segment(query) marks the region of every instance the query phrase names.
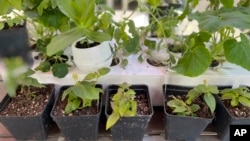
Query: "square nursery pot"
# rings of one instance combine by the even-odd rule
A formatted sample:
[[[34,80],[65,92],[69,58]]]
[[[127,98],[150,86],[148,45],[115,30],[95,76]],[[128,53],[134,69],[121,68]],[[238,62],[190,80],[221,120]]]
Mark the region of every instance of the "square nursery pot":
[[[70,86],[62,86],[59,93],[56,97],[56,100],[53,107],[51,114],[51,116],[56,123],[66,140],[70,141],[87,140],[97,140],[99,131],[98,132],[99,127],[99,123],[102,105],[101,97],[101,93],[100,95],[100,98],[98,102],[98,111],[96,114],[92,115],[81,115],[77,116],[73,115],[67,116],[59,116],[54,114],[54,113],[59,102],[63,102],[61,100],[61,96],[64,90],[65,90]],[[96,87],[101,88],[103,87],[100,85],[96,85]],[[63,110],[64,112],[64,109],[60,109]],[[66,101],[68,100],[66,99],[65,99]]]
[[[214,126],[220,140],[225,141],[229,141],[230,139],[230,125],[250,125],[250,118],[238,118],[234,116],[229,112],[227,107],[224,104],[219,97],[220,96],[216,96],[216,100],[217,104],[215,112],[216,112],[214,121],[213,122],[213,126]]]
[[[144,95],[146,96],[149,110],[149,114],[147,115],[137,115],[134,117],[122,117],[118,120],[116,124],[110,128],[112,139],[117,141],[126,140],[140,141],[144,139],[143,138],[149,122],[153,114],[153,109],[148,89],[149,88],[145,85],[133,85],[129,87],[134,90],[136,93],[136,95]],[[107,116],[107,119],[112,112],[112,110],[110,106],[110,101],[112,97],[117,91],[119,87],[118,85],[109,85],[107,89],[106,103],[105,110],[106,118]]]
[[[166,109],[166,96],[169,95],[186,95],[191,88],[192,90],[192,87],[188,87],[172,85],[163,85],[164,103],[164,109],[165,117],[164,115],[165,125],[165,139],[168,140],[178,140],[195,141],[209,124],[212,122],[213,118],[203,118],[199,117],[183,116],[173,115],[168,113]]]
[[[20,140],[26,140],[30,139],[35,140],[44,140],[47,138],[49,130],[53,122],[52,118],[50,117],[50,113],[52,109],[55,99],[54,92],[55,94],[55,85],[51,84],[50,85],[49,85],[52,91],[51,90],[50,95],[48,101],[42,113],[38,115],[26,116],[6,116],[1,114],[0,117],[0,121],[9,131],[15,139]],[[7,95],[6,95],[2,101],[0,105],[1,108],[0,111],[1,112],[5,109],[12,99],[12,98]]]

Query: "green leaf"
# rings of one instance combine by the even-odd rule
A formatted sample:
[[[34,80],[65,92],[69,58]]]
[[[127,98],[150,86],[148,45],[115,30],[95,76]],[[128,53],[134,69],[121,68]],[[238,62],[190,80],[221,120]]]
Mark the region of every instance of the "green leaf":
[[[63,92],[61,100],[63,101],[66,97],[68,95],[72,92],[73,88],[74,87],[70,87],[65,90]]]
[[[123,59],[120,65],[121,65],[122,68],[125,68],[128,64],[128,60],[127,59]]]
[[[224,45],[225,55],[226,59],[230,62],[239,65],[248,70],[250,70],[250,55],[249,57],[250,49],[250,44],[249,39],[245,36],[247,35],[241,34],[240,36],[241,38],[241,42],[240,40],[238,43],[236,39],[232,39],[225,41]]]
[[[0,0],[0,4],[1,6],[0,11],[0,15],[4,15],[8,12],[9,6],[10,5],[8,1],[9,0]]]
[[[236,98],[233,98],[230,103],[231,103],[231,106],[236,107],[234,106],[238,106],[239,102],[240,101]]]
[[[187,99],[186,102],[187,104],[191,104],[193,100],[200,96],[202,93],[199,91],[197,91],[197,87],[194,88],[190,90],[189,91],[187,95]]]
[[[35,69],[37,72],[39,70],[43,72],[47,72],[50,71],[51,64],[49,62],[45,61],[44,62],[40,62],[40,63]]]
[[[221,99],[224,100],[232,99],[236,98],[236,94],[233,92],[229,92],[225,93],[222,93]]]
[[[176,66],[172,69],[176,71],[176,72],[186,76],[194,77],[199,75],[206,71],[210,64],[212,60],[212,58],[208,50],[203,46],[196,46],[190,51],[185,54],[184,55],[178,62]]]
[[[106,130],[107,130],[113,126],[119,119],[120,117],[118,113],[113,113],[108,117],[106,125]]]
[[[129,106],[129,102],[125,102],[123,103],[121,102],[119,106],[119,113],[122,118],[125,114],[126,116],[126,112],[129,110],[130,104]]]
[[[85,76],[84,80],[91,80],[95,78],[96,78],[97,74],[95,73],[90,73]]]
[[[3,0],[5,1],[9,1],[9,2],[14,8],[18,10],[22,10],[22,0]],[[4,8],[2,6],[4,5],[1,5],[1,8]]]
[[[49,5],[50,1],[51,0],[43,0],[37,8],[39,15],[42,15],[43,13],[43,9],[47,9]]]
[[[250,107],[250,100],[242,96],[239,97],[239,102],[243,105],[249,107]]]
[[[192,104],[190,107],[190,108],[193,113],[198,111],[200,108],[201,107],[197,104]]]
[[[186,111],[188,110],[184,107],[175,107],[173,111],[173,113],[181,113]]]
[[[129,40],[124,41],[124,45],[125,49],[128,53],[136,53],[137,52],[137,48],[139,45],[139,39],[140,39],[138,35],[136,35],[132,38],[127,39]]]
[[[74,8],[73,5],[74,1],[70,0],[57,0],[57,4],[61,12],[64,14],[76,23],[80,23],[78,21],[79,16],[77,12]]]
[[[146,46],[150,49],[154,50],[156,47],[156,41],[151,40],[147,39],[145,39],[144,44]]]
[[[224,7],[229,8],[229,9],[233,8],[234,0],[220,0]]]
[[[218,88],[216,87],[218,86],[214,86],[211,85],[207,86],[208,91],[213,94],[218,94],[219,92]]]
[[[59,78],[61,78],[65,77],[68,73],[68,65],[63,63],[58,63],[60,64],[54,64],[52,67],[52,69],[53,75]]]
[[[211,94],[206,94],[202,97],[204,97],[205,102],[208,106],[211,112],[214,113],[216,106],[216,102],[214,96]]]
[[[101,43],[105,41],[110,41],[112,37],[108,34],[103,32],[95,31],[90,31],[86,33],[86,38],[96,42]]]
[[[108,68],[102,68],[98,70],[98,72],[100,75],[101,76],[108,74],[110,71],[110,69]]]
[[[81,37],[83,36],[83,32],[79,28],[75,27],[76,28],[73,28],[53,38],[46,48],[47,48],[47,55],[50,56],[51,56],[57,53],[58,52],[63,50],[77,40]]]

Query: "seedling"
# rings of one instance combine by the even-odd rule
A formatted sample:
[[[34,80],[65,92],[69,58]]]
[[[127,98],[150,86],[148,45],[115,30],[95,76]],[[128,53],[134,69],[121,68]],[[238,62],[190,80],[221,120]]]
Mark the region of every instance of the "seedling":
[[[219,92],[218,88],[215,86],[209,85],[208,86],[206,81],[204,81],[204,84],[197,85],[197,86],[192,89],[188,92],[187,97],[186,103],[189,104],[191,104],[196,98],[201,97],[202,97],[209,108],[212,114],[213,113],[214,113],[216,105],[216,101],[214,95],[214,94],[218,94]]]
[[[175,97],[173,97],[174,99],[167,102],[167,105],[172,109],[174,110],[171,112],[178,114],[176,115],[189,116],[198,116],[194,113],[197,112],[200,108],[200,106],[196,104],[194,104],[188,105],[186,102]]]
[[[107,130],[113,126],[121,117],[132,117],[136,115],[137,104],[135,100],[134,101],[136,92],[132,89],[129,88],[129,83],[128,85],[125,81],[124,83],[120,84],[118,89],[116,93],[113,95],[111,105],[112,110],[113,110],[111,115],[108,117],[106,125],[106,130]]]
[[[248,88],[244,86],[240,86],[237,88],[228,88],[221,91],[221,99],[224,100],[230,100],[230,103],[232,107],[236,107],[240,105],[241,104],[245,106],[250,107],[250,97],[249,88]]]
[[[98,100],[99,98],[99,94],[104,92],[103,91],[101,88],[96,88],[96,84],[98,80],[101,76],[106,75],[111,70],[108,68],[101,68],[95,72],[87,74],[83,80],[81,81],[78,80],[78,76],[77,74],[73,74],[73,77],[75,81],[75,85],[72,86],[68,88],[63,92],[61,100],[63,101],[67,96],[67,104],[65,108],[65,113],[68,114],[69,114],[78,109],[82,109],[83,108],[92,106],[92,101],[94,100]]]

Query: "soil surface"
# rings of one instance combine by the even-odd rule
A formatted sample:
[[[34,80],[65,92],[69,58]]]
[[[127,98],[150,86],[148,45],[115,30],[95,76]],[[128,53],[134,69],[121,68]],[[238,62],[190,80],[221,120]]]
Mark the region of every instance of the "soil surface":
[[[90,107],[86,107],[82,109],[79,109],[74,111],[70,114],[66,115],[68,114],[65,114],[64,110],[67,104],[67,98],[64,99],[64,101],[61,101],[61,97],[62,93],[61,93],[56,106],[53,112],[53,115],[56,116],[72,116],[87,115],[94,115],[98,113],[99,111],[99,110],[98,106],[97,101],[93,101],[92,104],[92,106]]]
[[[198,116],[196,117],[207,118],[212,118],[213,116],[210,111],[208,106],[205,104],[206,103],[202,101],[201,98],[196,98],[193,102],[193,104],[197,104],[201,107],[200,108],[197,112],[194,113]],[[174,113],[173,113],[171,108],[166,104],[166,112],[173,115],[177,115]],[[173,95],[167,95],[165,100],[167,100],[164,102],[168,103],[167,102],[173,99]],[[186,97],[186,95],[181,95],[183,96],[176,96],[176,98],[184,100],[188,99]]]
[[[77,42],[76,44],[76,48],[87,48],[94,47],[100,44],[100,43],[95,42],[93,43],[89,43],[85,42],[83,43]]]
[[[10,102],[6,105],[6,106],[0,113],[0,115],[7,116],[36,116],[41,114],[45,108],[47,103],[48,103],[50,96],[54,87],[54,85],[45,85],[47,86],[42,88],[32,87],[24,87],[21,93],[21,88],[18,89],[16,97],[11,98]]]
[[[232,115],[235,117],[240,118],[250,118],[250,107],[247,107],[240,104],[239,106],[233,107],[230,105],[230,100],[227,100],[223,101],[224,104],[228,110],[231,114]]]

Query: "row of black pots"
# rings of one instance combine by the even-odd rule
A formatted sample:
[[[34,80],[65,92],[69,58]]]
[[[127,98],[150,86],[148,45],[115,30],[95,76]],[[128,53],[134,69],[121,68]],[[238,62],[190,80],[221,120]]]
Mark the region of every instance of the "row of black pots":
[[[49,101],[43,113],[39,116],[23,117],[10,117],[0,116],[0,120],[16,139],[24,140],[27,139],[43,140],[47,138],[50,125],[54,120],[64,136],[68,140],[97,140],[98,136],[98,129],[102,102],[100,97],[99,114],[88,116],[74,116],[60,117],[54,116],[52,111],[59,100],[59,94],[55,95],[55,90],[53,90]],[[170,140],[183,140],[192,141],[196,140],[206,127],[212,122],[220,139],[224,141],[229,141],[229,126],[232,125],[250,124],[250,119],[240,119],[231,116],[226,108],[217,96],[216,99],[217,105],[214,117],[209,119],[196,117],[187,117],[168,114],[165,108],[165,98],[164,101],[165,125],[165,139]],[[153,114],[153,110],[150,98],[149,100],[150,110],[151,114],[149,115],[133,117],[124,117],[120,119],[116,125],[111,128],[112,140],[142,140],[146,129]],[[193,87],[187,87],[171,85],[163,85],[163,90],[164,96],[171,94],[181,95],[186,93]],[[130,87],[137,92],[143,92],[149,99],[148,87],[144,85],[133,85]],[[118,88],[118,85],[112,85],[107,88],[106,105],[109,105],[110,95],[113,95]],[[11,98],[7,95],[1,103],[1,111],[7,105]],[[111,114],[108,110],[109,106],[105,106],[105,114],[107,117]],[[64,86],[59,90],[62,91],[69,86]],[[96,87],[102,88],[101,84]],[[220,87],[221,89],[225,87]]]
[[[17,140],[26,140],[30,139],[37,140],[45,140],[48,136],[49,128],[53,121],[56,123],[66,140],[72,141],[77,140],[98,140],[98,134],[99,122],[102,109],[102,98],[100,98],[99,105],[99,112],[95,115],[68,116],[60,117],[53,114],[54,109],[59,101],[63,90],[64,90],[69,86],[62,86],[58,94],[55,94],[55,88],[51,94],[50,99],[45,109],[41,115],[35,116],[28,116],[23,117],[13,116],[0,116],[0,121],[9,131]],[[135,90],[136,93],[144,94],[148,99],[148,104],[150,107],[150,115],[139,115],[135,117],[123,117],[111,128],[112,140],[142,140],[143,138],[149,122],[153,114],[153,109],[150,98],[148,88],[146,85],[132,85],[131,88]],[[109,105],[110,97],[117,91],[118,87],[117,85],[111,85],[107,88],[106,105]],[[7,94],[0,105],[0,112],[4,109],[11,99]],[[105,105],[105,113],[107,118],[110,114],[107,109],[111,108]],[[102,88],[101,84],[96,87]]]

